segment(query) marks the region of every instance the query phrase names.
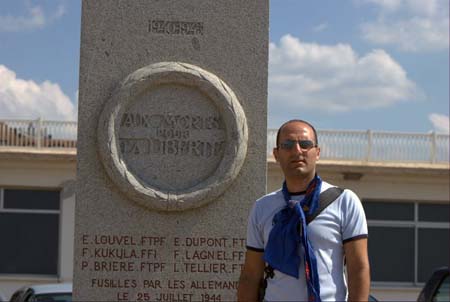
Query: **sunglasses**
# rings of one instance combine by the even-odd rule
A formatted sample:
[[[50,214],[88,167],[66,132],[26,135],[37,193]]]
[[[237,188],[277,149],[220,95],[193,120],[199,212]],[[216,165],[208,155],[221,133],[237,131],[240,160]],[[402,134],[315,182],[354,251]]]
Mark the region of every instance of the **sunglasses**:
[[[314,147],[318,147],[317,146],[313,141],[309,140],[285,140],[279,144],[279,146],[281,149],[290,150],[292,149],[298,144],[302,150],[306,150],[306,151]]]

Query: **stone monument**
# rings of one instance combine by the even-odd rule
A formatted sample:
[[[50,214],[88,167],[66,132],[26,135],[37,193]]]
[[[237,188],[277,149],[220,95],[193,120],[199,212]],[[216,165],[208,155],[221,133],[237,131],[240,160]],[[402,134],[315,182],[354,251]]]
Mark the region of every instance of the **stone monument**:
[[[252,203],[265,192],[266,170],[268,23],[268,0],[238,0],[222,1],[200,0],[104,0],[84,0],[82,4],[82,20],[79,101],[78,148],[74,265],[74,301],[233,301],[235,297],[239,275],[244,258],[247,217]]]

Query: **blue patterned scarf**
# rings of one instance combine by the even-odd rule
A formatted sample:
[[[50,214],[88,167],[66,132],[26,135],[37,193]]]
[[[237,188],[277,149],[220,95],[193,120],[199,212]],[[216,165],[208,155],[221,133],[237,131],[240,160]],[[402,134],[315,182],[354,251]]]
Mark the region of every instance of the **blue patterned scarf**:
[[[264,252],[264,260],[275,269],[298,279],[299,277],[299,268],[301,259],[299,249],[301,244],[305,252],[303,256],[305,265],[305,274],[307,285],[309,301],[321,302],[319,278],[317,268],[317,262],[312,245],[308,240],[305,215],[310,216],[316,211],[319,205],[319,197],[321,189],[322,181],[317,174],[307,187],[304,199],[300,201],[292,200],[285,181],[283,184],[283,195],[287,205],[273,217],[273,227],[269,235],[269,239]]]

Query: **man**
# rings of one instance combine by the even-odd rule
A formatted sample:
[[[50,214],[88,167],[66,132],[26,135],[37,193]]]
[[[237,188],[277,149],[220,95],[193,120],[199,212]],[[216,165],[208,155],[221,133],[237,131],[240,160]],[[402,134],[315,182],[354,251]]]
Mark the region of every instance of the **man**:
[[[320,213],[310,224],[306,225],[305,216],[311,214],[317,207],[319,194],[332,186],[320,179],[316,172],[316,163],[321,155],[316,132],[312,125],[303,120],[291,120],[282,125],[278,131],[276,143],[273,153],[285,176],[283,189],[266,195],[257,201],[251,211],[248,224],[247,239],[247,249],[244,266],[239,280],[238,301],[257,301],[259,288],[264,275],[264,270],[267,262],[274,270],[274,277],[267,279],[267,287],[264,299],[268,301],[356,301],[368,301],[370,282],[369,265],[367,249],[367,225],[361,202],[352,191],[346,190]],[[347,279],[343,271],[346,264]]]

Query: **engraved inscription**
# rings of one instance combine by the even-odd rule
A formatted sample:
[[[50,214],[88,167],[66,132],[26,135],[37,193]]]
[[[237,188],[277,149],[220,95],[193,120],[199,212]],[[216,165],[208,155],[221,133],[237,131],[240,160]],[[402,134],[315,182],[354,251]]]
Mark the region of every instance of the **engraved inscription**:
[[[136,100],[119,118],[119,132],[118,139],[120,151],[130,170],[141,179],[160,189],[172,191],[189,188],[199,183],[213,173],[220,162],[227,146],[225,126],[217,109],[209,98],[200,91],[192,87],[174,84],[156,86]]]
[[[149,138],[151,139],[120,139],[120,146],[122,154],[131,154],[135,155],[146,154],[169,155],[180,156],[187,156],[204,157],[208,158],[212,156],[217,157],[223,154],[225,141],[216,142],[188,141],[169,140],[165,141]]]
[[[132,154],[136,155],[143,154],[152,154],[182,156],[200,156],[202,157],[221,156],[225,147],[225,141],[211,141],[214,137],[208,138],[210,141],[194,140],[189,140],[192,130],[223,130],[221,124],[220,117],[214,116],[209,116],[205,117],[196,115],[171,115],[130,113],[124,113],[121,119],[121,127],[126,128],[145,129],[149,137],[137,138],[120,138],[120,146],[122,154]]]
[[[175,115],[167,114],[169,115],[153,114],[130,113],[126,113],[122,115],[120,127],[127,127],[158,128],[191,129],[199,130],[208,129],[222,129],[220,121],[220,117],[214,116],[209,116],[205,117],[197,115],[193,116],[189,115]]]
[[[180,21],[158,20],[148,20],[148,32],[153,33],[159,34],[174,35],[203,35],[204,31],[204,26],[203,22],[192,22]]]
[[[122,234],[118,235],[84,234],[81,238],[82,244],[80,270],[95,272],[97,274],[90,278],[87,286],[98,290],[102,290],[105,296],[117,301],[169,301],[173,302],[186,301],[223,301],[223,296],[227,296],[236,291],[238,286],[237,275],[242,268],[245,250],[245,239],[237,237],[175,237],[155,236],[151,234],[135,235]],[[237,276],[231,280],[216,277],[231,276]],[[120,277],[117,272],[125,273],[127,276]],[[163,278],[169,274],[170,278]]]

